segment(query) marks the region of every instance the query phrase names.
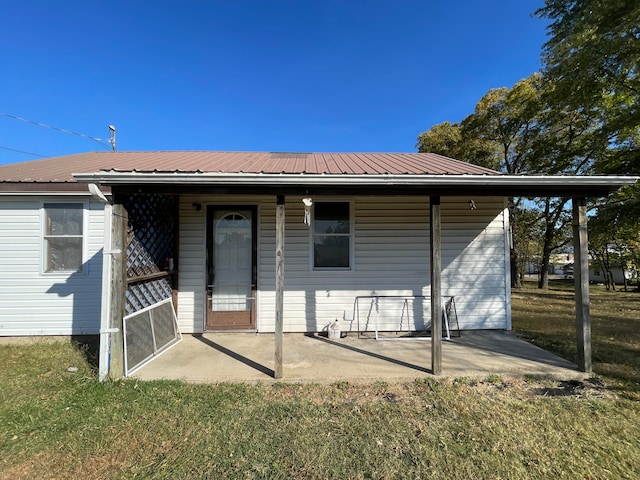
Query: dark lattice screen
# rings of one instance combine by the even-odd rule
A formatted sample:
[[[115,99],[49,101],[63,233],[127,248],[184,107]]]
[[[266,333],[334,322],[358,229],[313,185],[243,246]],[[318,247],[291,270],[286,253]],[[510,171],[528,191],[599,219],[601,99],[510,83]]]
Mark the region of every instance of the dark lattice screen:
[[[173,280],[169,267],[169,258],[175,263],[177,220],[177,197],[155,194],[129,195],[123,202],[128,213],[127,248],[127,285],[125,308],[126,314],[133,313],[172,296]]]

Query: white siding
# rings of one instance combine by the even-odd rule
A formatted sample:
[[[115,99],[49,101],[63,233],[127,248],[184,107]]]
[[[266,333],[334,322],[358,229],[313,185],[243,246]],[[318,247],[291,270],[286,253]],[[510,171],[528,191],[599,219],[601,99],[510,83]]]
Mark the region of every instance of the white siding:
[[[303,223],[303,207],[300,197],[286,197],[285,272],[285,331],[319,331],[338,318],[343,329],[356,328],[354,313],[355,297],[371,295],[428,296],[430,292],[429,267],[429,197],[328,197],[322,200],[347,200],[353,203],[355,215],[355,264],[350,271],[315,271],[310,268],[310,231]],[[443,296],[455,295],[460,328],[508,328],[508,303],[506,243],[503,198],[476,198],[477,210],[469,210],[467,198],[442,198]],[[178,319],[183,332],[201,332],[204,324],[205,256],[205,217],[207,204],[250,204],[258,206],[258,331],[274,331],[275,249],[275,196],[224,197],[184,196],[180,204],[180,245]],[[404,300],[383,299],[378,302],[377,318],[380,328],[397,329],[401,320],[404,327],[421,328],[429,318],[429,299],[410,301],[405,305]],[[369,320],[369,329],[376,313],[369,299],[360,304],[360,328]],[[193,210],[192,203],[202,203],[201,211]]]
[[[59,335],[98,334],[100,325],[102,251],[104,226],[102,204],[91,202],[85,197],[43,196],[12,196],[0,198],[0,335],[6,336],[31,335]],[[83,273],[42,274],[42,229],[41,207],[44,202],[84,202],[87,209],[85,213],[84,264]]]

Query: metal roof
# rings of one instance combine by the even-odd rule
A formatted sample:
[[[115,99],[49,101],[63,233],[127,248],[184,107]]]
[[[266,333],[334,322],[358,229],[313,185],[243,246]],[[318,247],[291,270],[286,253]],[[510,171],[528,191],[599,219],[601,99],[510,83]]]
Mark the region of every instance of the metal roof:
[[[0,166],[0,192],[87,190],[85,183],[91,183],[152,191],[178,193],[211,187],[256,193],[294,193],[310,187],[332,193],[348,193],[357,188],[360,192],[409,194],[424,193],[448,195],[559,196],[600,196],[635,182],[637,177],[614,176],[506,175],[496,171],[431,153],[326,153],[160,151],[156,152],[98,152],[72,155],[10,165]]]
[[[431,153],[299,153],[251,152],[171,151],[150,152],[96,152],[72,155],[9,165],[0,166],[0,182],[74,182],[73,173],[106,171],[131,172],[213,173],[311,174],[370,175],[395,174],[469,174],[498,175],[496,171]]]

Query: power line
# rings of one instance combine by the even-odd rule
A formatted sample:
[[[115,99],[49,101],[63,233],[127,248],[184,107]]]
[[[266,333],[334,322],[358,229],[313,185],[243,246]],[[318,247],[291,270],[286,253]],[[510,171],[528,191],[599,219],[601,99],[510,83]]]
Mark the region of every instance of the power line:
[[[45,158],[47,158],[47,156],[34,153],[20,150],[10,148],[6,147],[0,146],[0,149],[2,149],[14,152],[30,155]]]
[[[4,112],[0,112],[0,115],[13,119],[33,124],[38,126],[55,130],[60,132],[74,135],[92,140],[98,143],[109,150],[112,148],[105,143],[99,138],[68,130],[49,125],[31,120],[15,116]]]

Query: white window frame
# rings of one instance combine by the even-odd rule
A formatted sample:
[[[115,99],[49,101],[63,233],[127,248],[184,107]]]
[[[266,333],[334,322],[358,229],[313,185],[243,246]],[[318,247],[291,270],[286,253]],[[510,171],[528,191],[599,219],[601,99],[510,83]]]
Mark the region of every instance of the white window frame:
[[[355,271],[355,203],[352,199],[336,198],[323,198],[320,200],[313,199],[313,203],[311,217],[311,225],[309,229],[309,267],[310,271],[320,272],[337,271],[347,272],[350,271]],[[315,267],[315,254],[314,243],[316,234],[315,231],[315,205],[319,203],[346,203],[349,207],[349,234],[340,234],[340,236],[349,236],[349,267]],[[317,234],[321,236],[326,234]]]
[[[72,274],[88,274],[87,263],[87,259],[88,225],[89,221],[88,210],[88,202],[71,199],[64,199],[53,198],[41,201],[40,209],[41,213],[40,246],[40,268],[42,276],[60,276],[67,277]],[[53,236],[47,234],[47,205],[75,205],[80,206],[82,213],[81,256],[81,268],[77,270],[61,270],[47,271],[48,260],[46,244],[46,238]],[[73,237],[80,237],[79,234]]]

